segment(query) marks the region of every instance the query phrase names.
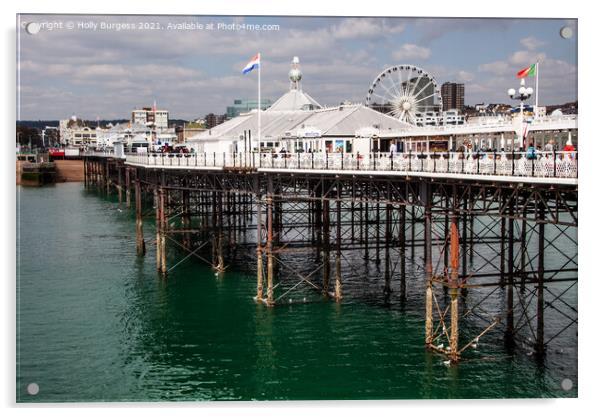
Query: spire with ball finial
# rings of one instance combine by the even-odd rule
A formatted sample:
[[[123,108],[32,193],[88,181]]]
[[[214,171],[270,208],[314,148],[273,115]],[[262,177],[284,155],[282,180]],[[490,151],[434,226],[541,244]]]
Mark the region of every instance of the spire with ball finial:
[[[299,59],[296,55],[291,62],[291,70],[289,71],[290,87],[291,90],[297,90],[301,91],[301,86],[300,82],[302,77],[302,73],[299,67]]]

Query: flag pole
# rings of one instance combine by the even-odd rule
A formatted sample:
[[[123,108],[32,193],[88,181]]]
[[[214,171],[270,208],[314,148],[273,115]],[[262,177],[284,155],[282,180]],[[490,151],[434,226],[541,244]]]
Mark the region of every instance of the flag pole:
[[[259,154],[261,149],[261,147],[260,149],[261,139],[261,66],[262,66],[260,53],[258,53],[259,62],[258,69],[258,102],[257,106],[258,116],[258,130],[257,147]]]
[[[538,109],[538,89],[539,69],[539,61],[537,61],[536,64],[536,76],[535,95],[535,116],[536,118],[539,112]]]

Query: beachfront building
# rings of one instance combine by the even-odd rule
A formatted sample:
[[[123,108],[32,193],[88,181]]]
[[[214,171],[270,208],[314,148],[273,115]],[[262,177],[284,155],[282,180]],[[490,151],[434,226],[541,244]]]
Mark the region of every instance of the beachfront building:
[[[166,110],[161,110],[156,108],[156,104],[151,107],[144,107],[141,109],[133,109],[131,116],[131,124],[142,124],[148,126],[153,127],[159,130],[164,130],[168,129],[169,112]]]
[[[126,149],[132,149],[134,144],[138,144],[138,147],[150,148],[165,144],[174,144],[177,140],[177,136],[174,128],[158,131],[152,127],[144,124],[143,123],[119,123],[114,125],[110,124],[105,128],[100,128],[96,129],[97,139],[97,148],[112,148],[115,142],[121,142],[125,144]],[[140,146],[141,143],[147,143],[143,146]]]
[[[74,115],[70,119],[60,120],[59,123],[59,140],[61,145],[66,146],[78,146],[76,147],[90,146],[94,147],[97,143],[97,139],[96,130],[91,128],[85,124],[83,120],[79,119]]]
[[[234,100],[233,105],[226,107],[226,115],[227,119],[231,119],[238,116],[242,113],[246,113],[252,110],[257,108],[258,104],[257,99],[241,99],[239,98]],[[272,100],[263,98],[261,101],[261,109],[265,110],[272,105]]]

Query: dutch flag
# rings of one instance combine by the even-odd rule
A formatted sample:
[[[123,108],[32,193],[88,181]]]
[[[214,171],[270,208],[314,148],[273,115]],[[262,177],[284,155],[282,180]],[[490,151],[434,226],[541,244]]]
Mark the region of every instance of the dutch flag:
[[[245,74],[253,70],[254,69],[259,67],[260,63],[260,53],[259,53],[253,57],[242,70],[242,73]]]

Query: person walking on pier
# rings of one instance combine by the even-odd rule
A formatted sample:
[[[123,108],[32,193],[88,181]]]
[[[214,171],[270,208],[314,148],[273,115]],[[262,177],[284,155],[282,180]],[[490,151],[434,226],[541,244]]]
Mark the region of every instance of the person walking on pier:
[[[530,143],[527,149],[526,156],[527,159],[532,160],[536,158],[536,149],[533,142],[530,142]]]
[[[397,151],[397,147],[396,143],[392,141],[390,147],[390,157],[393,158],[393,157]]]

